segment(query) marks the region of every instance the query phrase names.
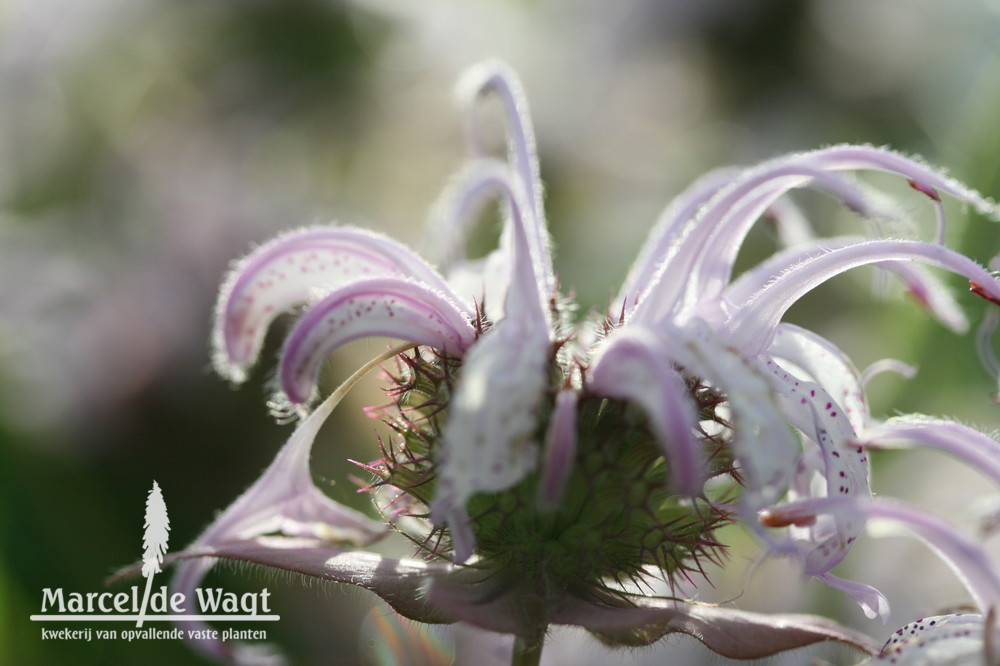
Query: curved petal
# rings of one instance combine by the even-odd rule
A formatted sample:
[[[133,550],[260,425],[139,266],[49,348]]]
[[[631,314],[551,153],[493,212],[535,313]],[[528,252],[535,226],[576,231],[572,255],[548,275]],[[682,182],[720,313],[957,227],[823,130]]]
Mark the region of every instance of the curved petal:
[[[859,237],[820,238],[779,252],[743,274],[725,289],[722,308],[730,313],[733,307],[750,299],[766,285],[775,280],[791,267],[816,258],[835,250],[866,241]],[[956,333],[964,333],[968,328],[968,321],[958,305],[950,290],[922,265],[893,261],[871,264],[876,268],[894,274],[903,282],[908,293],[924,308],[944,325]],[[718,305],[710,300],[701,305],[709,316]]]
[[[789,307],[805,294],[826,280],[852,268],[886,261],[913,260],[946,269],[964,276],[978,284],[985,295],[1000,300],[1000,283],[988,272],[969,258],[941,246],[915,241],[875,240],[839,247],[791,266],[775,278],[760,286],[756,293],[737,307],[719,332],[748,355],[757,354],[770,344],[779,321]]]
[[[318,430],[346,391],[338,390],[302,422],[261,477],[226,509],[195,541],[185,552],[217,551],[222,547],[249,541],[261,535],[276,533],[308,537],[321,540],[329,551],[338,551],[344,546],[366,545],[382,537],[387,531],[386,526],[330,499],[313,484],[309,468],[310,451]],[[171,584],[172,589],[182,593],[185,600],[195,599],[195,589],[214,564],[212,559],[191,559],[179,565]],[[199,643],[199,649],[216,659],[235,660],[234,645],[216,640]],[[344,386],[350,385],[354,380],[353,376]],[[376,360],[385,360],[385,355]]]
[[[626,606],[610,606],[566,597],[552,618],[552,623],[581,626],[596,634],[604,641],[612,644],[630,646],[648,645],[669,634],[682,633],[694,637],[717,654],[736,659],[757,659],[822,641],[837,641],[854,647],[868,654],[875,654],[879,647],[867,636],[824,617],[801,614],[762,614],[714,606],[672,601],[644,600],[642,605]]]
[[[957,613],[955,614],[925,617],[909,624],[895,632],[882,648],[878,655],[862,664],[888,663],[897,666],[982,666],[996,663],[996,651],[1000,638],[995,621],[990,621],[990,615]],[[989,640],[986,631],[988,625],[993,635]]]
[[[499,195],[509,207],[509,213],[498,252],[488,258],[487,265],[494,273],[505,268],[510,274],[504,277],[508,286],[500,294],[505,309],[493,318],[511,315],[536,319],[535,325],[547,327],[550,318],[546,302],[554,287],[548,247],[540,243],[522,191],[512,179],[509,169],[505,165],[494,160],[484,159],[473,162],[457,175],[441,203],[440,218],[454,221],[453,225],[473,220],[475,209],[491,196]],[[495,285],[485,285],[489,292],[496,292]]]
[[[1000,484],[1000,443],[973,428],[955,422],[917,417],[900,417],[891,419],[879,427],[867,432],[862,443],[866,448],[882,449],[893,448],[905,448],[917,445],[921,445],[937,449],[955,456]]]
[[[546,437],[545,453],[539,485],[539,505],[544,509],[552,509],[557,507],[575,460],[577,437],[577,390],[565,389],[558,392]]]
[[[880,591],[868,585],[854,581],[842,579],[827,572],[816,577],[831,587],[845,594],[854,600],[862,609],[865,615],[870,619],[879,618],[885,624],[891,612],[889,601]]]
[[[618,311],[625,300],[631,298],[632,307],[640,291],[646,288],[665,259],[671,255],[672,249],[683,235],[688,223],[696,217],[700,209],[725,186],[733,182],[737,169],[728,168],[715,170],[699,178],[674,199],[663,212],[641,248],[620,291],[615,303],[609,310]]]
[[[818,446],[823,456],[823,474],[827,496],[850,496],[870,499],[872,495],[869,478],[870,465],[867,453],[855,442],[855,433],[843,410],[823,387],[816,383],[799,380],[772,361],[766,361],[765,366],[771,373],[772,383],[783,410],[790,422]],[[805,573],[814,576],[826,573],[845,557],[863,527],[863,521],[850,514],[833,514],[833,534],[822,524],[812,531],[804,557]]]
[[[281,357],[280,372],[282,388],[293,403],[301,404],[310,400],[322,362],[336,348],[352,340],[364,337],[384,336],[430,346],[448,353],[460,355],[474,342],[476,333],[466,316],[450,299],[420,283],[394,278],[375,278],[355,281],[332,292],[313,306],[300,318],[286,338]]]
[[[692,399],[683,380],[661,351],[658,341],[654,335],[638,327],[625,327],[614,332],[603,344],[587,376],[587,388],[598,395],[631,401],[641,406],[646,413],[669,463],[673,487],[678,493],[690,496],[702,495],[705,471],[700,443],[696,436],[698,422]]]
[[[795,524],[807,524],[821,514],[852,516],[860,520],[879,520],[906,528],[926,543],[952,570],[980,609],[1000,608],[1000,576],[991,558],[981,547],[946,522],[922,511],[886,500],[872,501],[859,500],[855,498],[838,497],[834,498],[814,498],[771,508],[761,514],[761,523],[773,527]]]
[[[551,346],[547,334],[520,326],[518,321],[507,318],[481,336],[464,358],[460,378],[451,402],[438,456],[438,484],[431,507],[432,517],[436,525],[447,523],[451,528],[457,562],[465,561],[472,553],[472,544],[468,538],[456,539],[457,533],[471,538],[471,530],[460,530],[466,522],[465,502],[477,492],[497,492],[510,488],[536,467],[538,460],[536,433],[539,409],[547,383]]]
[[[780,361],[785,359],[803,370],[832,396],[840,406],[855,432],[861,432],[867,425],[870,417],[861,374],[848,356],[831,342],[811,331],[788,323],[783,323],[778,326],[775,337],[768,354]]]
[[[484,156],[475,103],[489,93],[495,93],[501,101],[507,126],[508,156],[518,182],[525,195],[528,206],[524,211],[529,241],[538,250],[539,276],[548,294],[554,287],[554,280],[549,239],[546,227],[542,197],[542,186],[534,133],[526,99],[521,83],[516,74],[502,61],[490,60],[468,69],[458,85],[459,98],[467,109],[468,129],[467,136],[474,155]]]
[[[294,231],[281,235],[253,251],[230,272],[222,286],[217,303],[212,337],[214,362],[218,373],[234,381],[243,381],[248,368],[257,358],[268,326],[276,317],[297,304],[314,300],[319,293],[360,279],[382,276],[406,277],[422,282],[443,293],[452,295],[446,282],[432,267],[406,247],[383,235],[355,228],[324,227]]]
[[[867,205],[857,186],[841,177],[810,165],[790,161],[774,165],[768,163],[741,173],[730,186],[723,189],[704,206],[688,231],[670,249],[670,255],[664,258],[656,274],[641,294],[632,315],[637,323],[655,324],[681,309],[685,318],[690,316],[692,307],[707,294],[713,298],[729,280],[735,257],[746,235],[764,210],[782,195],[793,188],[814,184],[838,197],[854,210],[867,212]]]

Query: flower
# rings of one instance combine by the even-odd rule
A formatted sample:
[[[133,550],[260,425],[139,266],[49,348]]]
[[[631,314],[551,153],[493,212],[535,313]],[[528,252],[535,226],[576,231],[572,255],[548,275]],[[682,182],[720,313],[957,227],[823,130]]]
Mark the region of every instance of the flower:
[[[520,83],[504,65],[492,61],[471,69],[458,87],[469,119],[471,157],[435,208],[432,229],[438,268],[384,235],[347,226],[293,230],[257,248],[232,270],[219,295],[213,344],[217,371],[237,384],[245,380],[273,320],[285,310],[306,306],[285,338],[278,369],[279,401],[304,417],[267,471],[182,553],[173,588],[190,593],[219,556],[259,564],[371,589],[406,617],[425,622],[460,621],[515,636],[516,663],[537,662],[549,624],[581,625],[611,644],[646,645],[671,632],[688,633],[726,657],[757,658],[822,640],[838,640],[875,654],[871,640],[822,616],[760,614],[683,598],[707,563],[725,559],[716,528],[740,519],[771,552],[800,558],[804,572],[853,597],[869,617],[888,616],[888,601],[876,589],[832,575],[870,519],[889,518],[917,527],[934,541],[947,529],[925,515],[872,500],[868,449],[903,441],[927,443],[967,457],[990,457],[993,440],[951,422],[875,424],[866,407],[863,377],[845,354],[815,332],[781,322],[789,307],[823,281],[857,266],[872,265],[898,277],[932,313],[957,330],[966,325],[954,302],[932,275],[909,262],[946,269],[969,279],[977,296],[1000,303],[1000,285],[986,269],[943,245],[942,193],[994,214],[994,204],[924,164],[881,148],[845,145],[781,157],[751,168],[715,172],[696,182],[663,213],[607,315],[575,321],[572,304],[560,294],[547,235],[533,133]],[[396,368],[385,370],[391,404],[376,412],[395,432],[376,462],[361,464],[373,477],[369,490],[385,520],[374,521],[327,498],[310,479],[309,453],[318,428],[358,377],[395,359]],[[876,199],[843,171],[876,170],[900,175],[936,209],[938,227],[932,242],[879,236],[886,217]],[[873,236],[817,239],[781,196],[799,186],[823,190],[871,223]],[[312,411],[321,364],[331,351],[352,340],[375,335],[406,341],[367,364]],[[775,216],[789,247],[734,279],[735,258],[747,233],[765,211]],[[480,261],[464,260],[462,250],[479,205],[497,198],[505,211],[499,249]],[[488,93],[499,97],[507,125],[507,159],[493,158],[482,148],[479,105]],[[357,550],[388,534],[390,526],[411,536],[421,559],[395,560]],[[217,658],[248,662],[273,658],[246,646],[202,641],[200,649]],[[959,570],[992,583],[997,573],[973,546],[952,558]],[[672,591],[668,599],[648,593],[657,578]],[[972,589],[983,608],[995,608],[995,596]]]

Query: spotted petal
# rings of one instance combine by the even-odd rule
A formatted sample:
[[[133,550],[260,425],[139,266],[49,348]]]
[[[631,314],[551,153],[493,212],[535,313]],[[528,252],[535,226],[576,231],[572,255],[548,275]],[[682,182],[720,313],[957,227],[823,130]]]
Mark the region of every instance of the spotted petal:
[[[282,352],[280,373],[282,389],[293,403],[302,404],[310,400],[322,362],[335,349],[349,341],[364,337],[379,336],[390,337],[428,346],[456,355],[462,354],[475,340],[475,330],[464,314],[450,299],[420,283],[394,278],[374,278],[366,280],[357,280],[332,292],[313,306],[298,321],[287,337]]]
[[[912,416],[891,419],[881,426],[867,432],[862,442],[866,448],[882,449],[924,446],[948,453],[962,460],[1000,484],[1000,443],[977,430],[956,422]]]
[[[850,645],[868,654],[875,654],[878,646],[867,636],[822,617],[800,614],[762,614],[721,607],[663,600],[645,600],[642,604],[630,606],[613,606],[585,602],[571,597],[564,600],[553,619],[553,623],[578,625],[590,630],[607,643],[629,646],[648,645],[669,634],[680,633],[694,637],[717,654],[736,659],[757,659],[823,641],[836,641]]]
[[[1000,649],[1000,633],[991,615],[986,616],[976,613],[958,613],[921,618],[899,629],[888,640],[877,655],[864,662],[862,666],[875,666],[879,664],[890,664],[894,666],[981,666],[998,663],[996,650]],[[987,637],[987,632],[993,633],[992,637]]]
[[[251,253],[231,271],[221,289],[216,309],[213,339],[215,365],[220,374],[234,381],[241,381],[259,353],[268,326],[276,317],[297,304],[313,301],[324,292],[360,279],[382,276],[406,277],[424,283],[458,301],[440,275],[428,264],[406,247],[383,235],[355,228],[325,227],[295,231],[279,236]]]
[[[673,487],[678,493],[693,496],[701,495],[704,476],[703,456],[695,434],[698,423],[692,400],[685,383],[660,350],[661,346],[655,335],[638,326],[620,328],[604,343],[587,376],[589,390],[599,395],[631,401],[643,407],[670,464]]]

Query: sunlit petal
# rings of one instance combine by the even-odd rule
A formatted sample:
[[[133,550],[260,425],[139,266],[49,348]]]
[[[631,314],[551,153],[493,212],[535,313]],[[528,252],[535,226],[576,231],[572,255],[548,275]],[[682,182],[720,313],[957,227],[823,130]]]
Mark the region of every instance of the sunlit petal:
[[[359,229],[343,227],[323,227],[295,231],[281,235],[252,252],[231,271],[221,289],[216,309],[213,339],[215,365],[222,375],[235,381],[242,381],[248,368],[256,359],[268,327],[272,320],[295,305],[314,300],[324,292],[355,280],[380,276],[406,277],[422,282],[443,293],[451,293],[442,277],[428,264],[406,247],[383,235]]]
[[[700,496],[705,475],[704,457],[695,434],[698,423],[691,396],[683,380],[667,360],[656,337],[638,327],[627,327],[618,331],[603,345],[588,374],[588,388],[599,395],[627,400],[642,406],[669,462],[673,487],[678,493],[690,496]]]
[[[382,336],[430,346],[448,353],[461,355],[475,340],[475,330],[465,314],[447,297],[419,283],[395,278],[374,278],[355,281],[334,291],[311,307],[298,321],[286,338],[282,353],[280,375],[282,388],[292,402],[301,404],[309,401],[322,363],[333,350],[352,340],[365,337]]]

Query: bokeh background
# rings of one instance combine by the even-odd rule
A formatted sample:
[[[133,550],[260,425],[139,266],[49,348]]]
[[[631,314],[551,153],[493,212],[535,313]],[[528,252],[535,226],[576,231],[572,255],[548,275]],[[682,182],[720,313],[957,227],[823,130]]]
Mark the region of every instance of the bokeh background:
[[[427,209],[463,155],[460,120],[450,94],[459,71],[484,57],[500,56],[521,74],[532,104],[561,282],[574,289],[585,310],[606,304],[659,211],[685,184],[711,168],[839,142],[886,144],[924,157],[989,195],[1000,196],[1000,4],[994,0],[476,0],[240,0],[0,0],[0,664],[199,663],[181,643],[45,642],[28,616],[39,611],[43,587],[99,592],[109,572],[140,557],[144,500],[154,478],[164,490],[176,549],[187,543],[259,473],[291,430],[267,416],[265,370],[237,393],[210,372],[207,339],[215,290],[229,262],[282,229],[332,221],[370,226],[419,247]],[[873,294],[870,274],[840,277],[790,313],[851,352],[860,367],[889,354],[920,366],[917,380],[881,377],[871,386],[875,415],[914,411],[950,416],[991,431],[997,427],[996,384],[977,361],[971,336],[957,337],[931,321],[913,303]],[[735,597],[748,609],[824,611],[879,637],[917,617],[968,601],[949,573],[913,540],[865,538],[839,571],[883,588],[895,605],[889,629],[865,619],[851,603],[796,576],[784,561],[754,565],[754,546],[736,532],[737,553],[708,596]],[[211,579],[235,592],[269,586],[283,620],[268,632],[296,664],[387,663],[374,647],[391,638],[428,643],[438,640],[372,621],[381,609],[363,591],[311,587],[254,572],[223,570]],[[883,454],[876,459],[876,489],[940,511],[975,532],[978,511],[997,489],[939,454]],[[329,422],[316,453],[316,472],[336,499],[358,503],[344,458],[374,458],[372,424],[356,414],[373,396],[359,395]],[[583,633],[559,630],[545,656],[547,663],[724,663],[685,638],[673,638],[647,650],[610,654]],[[1000,227],[950,206],[949,243],[984,262],[1000,250]],[[375,343],[338,353],[330,367],[340,377],[381,347]],[[822,229],[858,229],[845,214],[806,194],[800,202],[832,219]],[[770,661],[803,664],[809,654],[847,665],[857,655],[826,648]],[[489,664],[493,648],[463,633],[459,653]],[[926,200],[896,183],[908,214],[928,216]],[[763,225],[748,253],[762,252],[774,242]],[[982,302],[961,299],[974,324],[982,315]]]

